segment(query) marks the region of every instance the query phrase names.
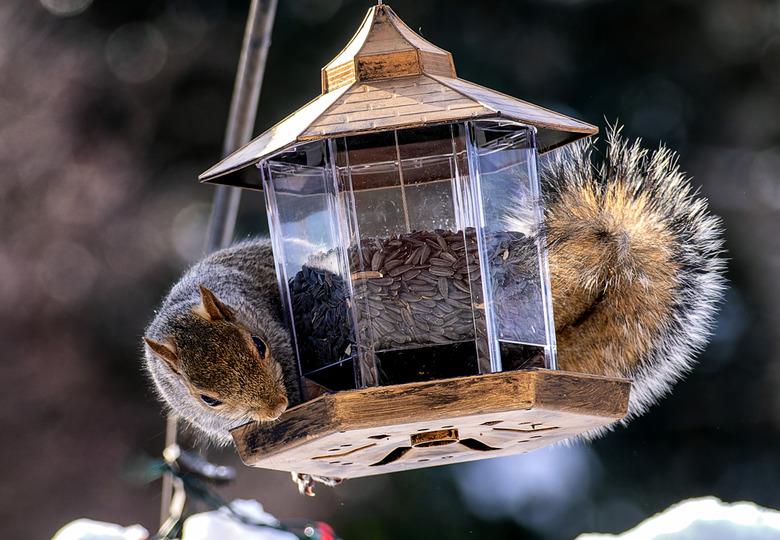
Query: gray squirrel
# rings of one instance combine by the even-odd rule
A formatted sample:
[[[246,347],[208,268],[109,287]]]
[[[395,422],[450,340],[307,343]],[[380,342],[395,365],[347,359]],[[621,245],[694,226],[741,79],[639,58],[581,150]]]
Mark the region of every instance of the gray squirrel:
[[[675,153],[663,148],[651,153],[622,139],[615,129],[608,134],[608,151],[601,167],[593,168],[589,143],[576,143],[544,164],[541,171],[559,367],[564,370],[629,378],[634,381],[627,420],[640,414],[666,394],[677,380],[692,368],[694,355],[703,348],[713,324],[715,309],[724,289],[721,221],[707,212],[706,200],[698,197],[677,165]],[[229,430],[247,421],[272,421],[299,399],[296,362],[283,319],[271,248],[267,240],[253,240],[213,253],[189,269],[169,293],[144,335],[146,366],[162,399],[194,428],[221,445],[231,441]],[[302,491],[311,494],[311,480],[327,480],[292,474]]]
[[[250,421],[268,421],[277,419],[290,403],[298,400],[297,370],[289,335],[284,326],[270,242],[252,240],[212,254],[189,269],[168,294],[145,333],[146,365],[160,395],[174,411],[211,440],[222,445],[231,441],[229,430]]]

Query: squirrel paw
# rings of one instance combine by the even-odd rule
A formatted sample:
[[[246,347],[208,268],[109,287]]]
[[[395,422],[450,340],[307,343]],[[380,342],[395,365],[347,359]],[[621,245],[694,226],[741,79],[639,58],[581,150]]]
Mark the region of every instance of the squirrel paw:
[[[331,478],[301,473],[292,472],[291,475],[293,482],[297,484],[300,495],[315,496],[314,487],[315,482],[321,483],[327,486],[332,487],[341,483],[343,479],[337,478]]]

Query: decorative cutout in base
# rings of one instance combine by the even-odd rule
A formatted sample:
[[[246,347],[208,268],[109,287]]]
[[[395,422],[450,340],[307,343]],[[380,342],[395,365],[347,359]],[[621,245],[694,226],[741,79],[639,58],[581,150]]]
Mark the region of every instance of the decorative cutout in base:
[[[349,478],[527,452],[619,421],[627,411],[630,381],[548,370],[529,370],[346,391],[321,396],[287,411],[274,424],[247,424],[232,431],[238,452],[246,465],[332,477]]]

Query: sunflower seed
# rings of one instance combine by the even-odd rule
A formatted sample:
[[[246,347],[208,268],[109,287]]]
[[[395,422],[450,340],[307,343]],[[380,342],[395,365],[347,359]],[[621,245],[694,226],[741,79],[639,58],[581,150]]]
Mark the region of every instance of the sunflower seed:
[[[448,296],[448,281],[446,277],[440,277],[437,281],[437,286],[440,293],[442,297],[446,299]]]
[[[455,273],[452,269],[435,266],[430,267],[430,273],[437,276],[446,277],[452,277]]]
[[[371,259],[371,271],[379,271],[384,261],[384,256],[381,251],[376,251],[373,255]]]

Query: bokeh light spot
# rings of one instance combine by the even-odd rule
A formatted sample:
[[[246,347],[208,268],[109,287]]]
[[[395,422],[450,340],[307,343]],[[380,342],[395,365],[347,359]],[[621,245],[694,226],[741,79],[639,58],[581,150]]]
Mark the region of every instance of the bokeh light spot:
[[[146,82],[156,76],[162,69],[165,64],[168,53],[168,48],[164,37],[155,26],[145,23],[129,23],[120,27],[111,34],[107,41],[105,52],[108,64],[113,73],[120,79],[127,82],[136,83]]]
[[[210,205],[203,203],[194,203],[183,207],[176,215],[171,226],[171,242],[181,259],[187,261],[192,261],[203,255],[203,242],[210,213]]]
[[[585,508],[592,486],[596,484],[601,474],[601,467],[597,456],[591,448],[581,445],[572,445],[543,448],[530,455],[518,455],[500,459],[473,462],[459,468],[456,480],[466,503],[475,513],[486,519],[514,518],[524,525],[549,533],[560,529],[562,518],[574,508]]]
[[[55,240],[43,248],[41,257],[37,265],[39,284],[50,298],[66,304],[74,304],[83,300],[92,288],[99,274],[99,265],[90,252],[82,244],[67,240]]]
[[[91,4],[93,0],[40,0],[41,5],[48,11],[53,14],[59,16],[71,16],[79,14],[85,11]]]

